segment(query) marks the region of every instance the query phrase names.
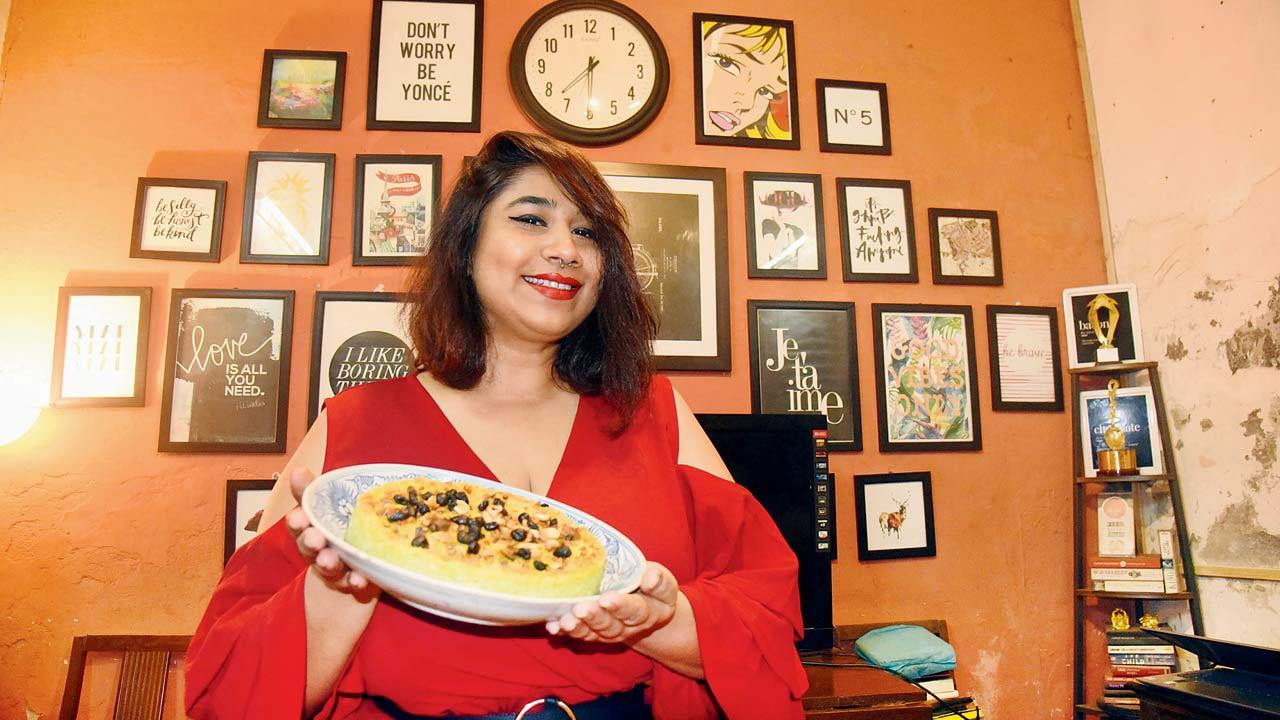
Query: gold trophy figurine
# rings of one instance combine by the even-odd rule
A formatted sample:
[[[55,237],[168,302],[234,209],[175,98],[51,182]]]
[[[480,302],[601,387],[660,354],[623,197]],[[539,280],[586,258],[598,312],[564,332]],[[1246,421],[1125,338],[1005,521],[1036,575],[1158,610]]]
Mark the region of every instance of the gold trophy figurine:
[[[1117,608],[1112,611],[1110,618],[1110,624],[1109,629],[1115,631],[1122,631],[1130,629],[1130,621],[1127,613],[1123,609]]]
[[[1106,448],[1097,452],[1097,466],[1099,475],[1112,476],[1137,475],[1137,450],[1126,446],[1126,436],[1118,421],[1116,397],[1120,382],[1113,378],[1107,384],[1110,413],[1110,423],[1103,434]]]
[[[1120,362],[1119,350],[1112,344],[1119,324],[1121,315],[1118,304],[1115,299],[1105,294],[1098,294],[1087,305],[1089,323],[1100,344],[1096,351],[1095,359],[1096,363]],[[1106,330],[1104,332],[1101,316],[1103,311],[1107,311],[1108,317]]]

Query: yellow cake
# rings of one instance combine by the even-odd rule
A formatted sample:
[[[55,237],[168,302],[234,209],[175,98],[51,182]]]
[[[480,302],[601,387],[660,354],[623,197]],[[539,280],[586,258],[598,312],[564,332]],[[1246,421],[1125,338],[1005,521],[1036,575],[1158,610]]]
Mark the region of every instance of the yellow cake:
[[[523,497],[465,482],[442,482],[420,477],[388,483],[368,489],[358,497],[345,534],[345,541],[377,558],[430,577],[491,591],[530,597],[577,597],[598,594],[606,559],[602,544],[591,532],[573,522],[559,510]]]

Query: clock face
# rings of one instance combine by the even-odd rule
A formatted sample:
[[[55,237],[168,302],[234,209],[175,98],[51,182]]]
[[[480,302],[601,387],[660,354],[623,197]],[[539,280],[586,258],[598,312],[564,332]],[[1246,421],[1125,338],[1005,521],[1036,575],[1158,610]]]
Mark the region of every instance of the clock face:
[[[551,14],[533,17],[522,31],[513,51],[511,73],[520,100],[534,120],[547,131],[573,141],[587,143],[612,142],[639,131],[652,119],[666,94],[667,72],[665,51],[651,30],[639,19],[608,8],[609,2],[569,2],[550,5]]]

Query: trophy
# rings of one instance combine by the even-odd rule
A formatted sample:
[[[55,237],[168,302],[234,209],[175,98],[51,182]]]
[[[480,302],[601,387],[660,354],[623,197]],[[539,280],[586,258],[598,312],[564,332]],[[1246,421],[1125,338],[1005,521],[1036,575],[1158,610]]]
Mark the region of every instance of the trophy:
[[[1132,475],[1137,473],[1137,450],[1126,446],[1126,436],[1118,421],[1117,408],[1117,391],[1120,383],[1112,377],[1107,384],[1110,415],[1110,423],[1104,433],[1105,448],[1097,451],[1097,467],[1099,475],[1113,476]]]
[[[1119,351],[1114,345],[1113,341],[1117,330],[1121,315],[1118,304],[1115,299],[1105,294],[1098,294],[1087,305],[1089,323],[1100,344],[1096,351],[1095,359],[1096,363],[1120,362]],[[1103,321],[1100,316],[1103,311],[1107,312],[1106,330],[1103,329]]]

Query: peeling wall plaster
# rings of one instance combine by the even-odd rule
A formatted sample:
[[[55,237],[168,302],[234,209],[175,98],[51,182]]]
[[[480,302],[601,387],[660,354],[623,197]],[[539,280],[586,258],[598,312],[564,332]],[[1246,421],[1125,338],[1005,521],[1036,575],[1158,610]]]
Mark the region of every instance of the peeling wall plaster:
[[[1280,77],[1280,4],[1266,0],[1183,0],[1179,2],[1079,0],[1093,93],[1100,171],[1109,212],[1110,256],[1115,280],[1138,285],[1144,343],[1159,362],[1194,557],[1198,563],[1273,569],[1280,565],[1280,479],[1275,461],[1280,427],[1280,280],[1275,243],[1280,227],[1280,96],[1273,92],[1274,78]],[[1206,629],[1216,635],[1280,644],[1280,582],[1200,578]]]

